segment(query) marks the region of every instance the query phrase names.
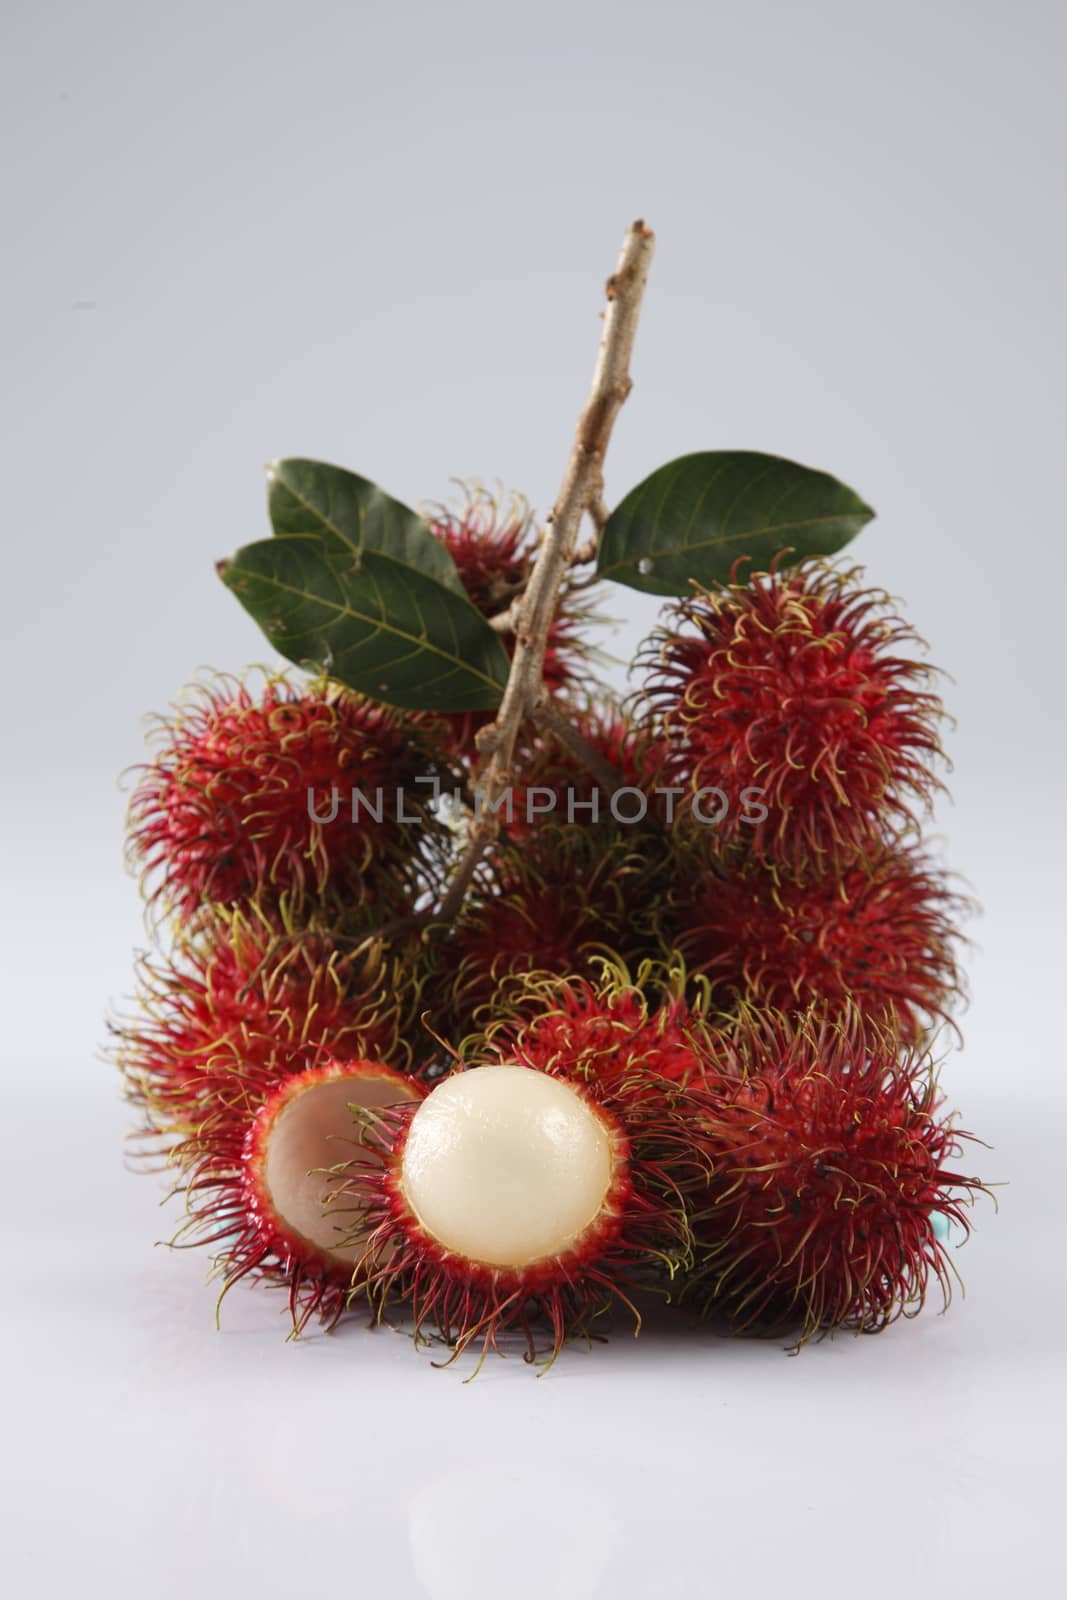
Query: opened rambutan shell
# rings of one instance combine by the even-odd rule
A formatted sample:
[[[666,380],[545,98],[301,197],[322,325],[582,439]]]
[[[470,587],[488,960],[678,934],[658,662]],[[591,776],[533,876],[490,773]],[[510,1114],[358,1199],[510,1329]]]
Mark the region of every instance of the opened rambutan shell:
[[[982,1183],[955,1166],[966,1139],[945,1113],[929,1058],[902,1048],[891,1034],[874,1035],[854,1012],[837,1022],[746,1011],[716,1044],[705,1087],[692,1093],[693,1131],[707,1158],[712,1175],[693,1215],[697,1265],[691,1287],[706,1309],[725,1314],[738,1329],[798,1330],[799,1342],[837,1327],[872,1333],[919,1311],[933,1282],[949,1302],[953,1269],[936,1225],[938,1218],[969,1232],[966,1210]]]
[[[286,1080],[262,1105],[246,1130],[239,1149],[231,1144],[226,1170],[219,1170],[219,1149],[199,1180],[210,1192],[210,1209],[201,1218],[218,1250],[215,1269],[223,1279],[223,1292],[248,1277],[285,1286],[296,1332],[315,1314],[331,1325],[343,1312],[349,1295],[353,1266],[366,1250],[366,1236],[351,1215],[330,1208],[342,1179],[332,1169],[344,1166],[346,1174],[362,1160],[353,1108],[375,1110],[420,1099],[424,1091],[417,1082],[375,1061],[327,1061]]]
[[[446,842],[443,830],[430,814],[431,784],[417,782],[440,774],[428,728],[415,719],[327,683],[296,685],[283,676],[267,675],[258,694],[244,681],[220,678],[194,688],[172,718],[160,720],[155,759],[142,770],[128,811],[129,852],[150,896],[186,919],[205,905],[287,904],[290,912],[307,900],[351,908],[370,904],[397,915],[430,883],[436,883]]]
[[[745,868],[697,866],[681,879],[668,915],[675,940],[691,971],[707,975],[718,1003],[725,1008],[740,1001],[800,1013],[817,1003],[838,1014],[853,1003],[864,1015],[896,1028],[913,1043],[931,1026],[949,1016],[961,982],[957,966],[958,923],[967,903],[951,889],[947,876],[914,850],[894,849],[856,858],[846,869],[794,881],[755,865]]]
[[[281,931],[265,917],[215,914],[169,960],[145,960],[141,970],[140,1010],[119,1027],[116,1056],[126,1081],[128,1098],[142,1113],[139,1137],[148,1164],[173,1171],[175,1192],[185,1197],[186,1216],[173,1242],[183,1247],[206,1246],[226,1287],[249,1272],[288,1289],[296,1325],[314,1311],[332,1321],[343,1306],[346,1283],[315,1256],[315,1238],[299,1246],[299,1218],[308,1214],[292,1196],[272,1212],[268,1199],[274,1178],[263,1164],[273,1132],[294,1133],[316,1106],[335,1115],[338,1137],[354,1125],[331,1082],[350,1075],[364,1081],[369,1059],[376,1077],[403,1084],[409,1097],[421,1091],[402,1069],[410,1066],[416,994],[396,967],[373,952],[353,961],[322,936]],[[293,1223],[293,1238],[286,1238],[286,1218]]]
[[[910,827],[938,785],[940,699],[930,690],[931,670],[918,658],[918,637],[892,613],[887,595],[858,587],[857,575],[807,561],[787,571],[775,571],[706,591],[676,605],[655,641],[655,664],[645,692],[648,721],[667,747],[669,778],[693,796],[704,790],[726,794],[730,806],[716,825],[719,840],[771,865],[797,872],[845,863],[881,837]]]
[[[382,1166],[356,1166],[340,1194],[357,1204],[370,1238],[353,1280],[354,1290],[367,1293],[380,1316],[394,1301],[410,1306],[416,1335],[434,1328],[458,1355],[473,1343],[485,1356],[511,1330],[523,1335],[528,1359],[555,1358],[567,1337],[586,1334],[614,1299],[632,1307],[631,1293],[665,1269],[670,1274],[688,1255],[688,1236],[680,1179],[688,1149],[665,1097],[650,1087],[642,1096],[633,1085],[624,1099],[608,1087],[502,1062],[450,1075],[417,1107],[399,1107],[380,1115],[376,1136]]]

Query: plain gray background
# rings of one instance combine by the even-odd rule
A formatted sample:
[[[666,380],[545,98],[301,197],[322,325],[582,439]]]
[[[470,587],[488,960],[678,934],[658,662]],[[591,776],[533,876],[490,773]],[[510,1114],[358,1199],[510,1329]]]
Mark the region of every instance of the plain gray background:
[[[67,4],[4,5],[4,717],[4,1182],[6,1570],[18,1595],[299,1595],[344,1586],[406,1597],[775,1594],[1052,1593],[1062,1469],[1063,867],[1063,49],[1062,9],[1035,1],[652,5]],[[172,1227],[153,1184],[122,1171],[123,1106],[98,1050],[105,1007],[128,991],[131,946],[143,939],[135,887],[122,875],[120,769],[139,759],[142,713],[163,707],[199,664],[236,669],[267,651],[211,563],[265,530],[263,463],[285,453],[347,463],[409,501],[443,496],[457,475],[498,479],[548,508],[593,364],[602,284],[633,216],[647,216],[659,239],[628,403],[609,459],[609,498],[670,456],[701,447],[764,448],[840,474],[879,510],[855,549],[873,581],[894,591],[951,675],[955,808],[941,811],[942,851],[982,899],[965,1046],[943,1069],[966,1122],[991,1142],[983,1174],[1010,1182],[962,1258],[968,1300],[876,1340],[839,1339],[788,1361],[775,1346],[725,1345],[670,1331],[566,1356],[543,1382],[506,1362],[466,1389],[392,1334],[286,1344],[270,1297],[235,1294],[217,1336],[201,1258],[151,1249]],[[656,607],[618,590],[618,654],[629,659]]]

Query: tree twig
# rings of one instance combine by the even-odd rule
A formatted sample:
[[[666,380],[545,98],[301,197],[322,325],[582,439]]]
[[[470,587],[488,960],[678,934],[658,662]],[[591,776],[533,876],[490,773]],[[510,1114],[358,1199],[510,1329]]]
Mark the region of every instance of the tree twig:
[[[552,735],[594,779],[600,789],[609,795],[626,785],[622,773],[596,749],[575,724],[557,707],[548,690],[543,688],[532,711],[533,720],[541,731]]]
[[[483,759],[477,785],[486,803],[476,819],[434,921],[450,921],[459,909],[485,850],[499,828],[499,816],[493,810],[511,781],[515,741],[524,718],[533,711],[541,691],[543,665],[548,633],[555,615],[562,581],[572,560],[583,515],[603,511],[603,461],[617,414],[633,386],[629,369],[643,293],[654,246],[654,234],[641,220],[628,230],[616,270],[606,285],[608,305],[590,394],[579,420],[571,455],[518,612],[511,669],[496,720],[477,736]]]

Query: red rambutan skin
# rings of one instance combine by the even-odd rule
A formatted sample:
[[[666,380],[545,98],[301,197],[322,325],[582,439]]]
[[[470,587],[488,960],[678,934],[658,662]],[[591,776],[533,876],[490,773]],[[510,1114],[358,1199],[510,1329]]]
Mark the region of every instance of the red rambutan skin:
[[[629,1084],[625,1097],[602,1082],[577,1082],[571,1073],[554,1070],[583,1098],[608,1134],[613,1157],[613,1177],[599,1214],[566,1252],[516,1269],[493,1266],[468,1259],[442,1245],[422,1224],[407,1201],[402,1179],[403,1151],[416,1106],[401,1106],[382,1113],[366,1142],[378,1148],[381,1166],[357,1165],[338,1196],[355,1202],[370,1231],[366,1251],[353,1276],[353,1294],[367,1295],[379,1319],[397,1301],[410,1308],[417,1341],[431,1328],[453,1349],[453,1361],[472,1345],[481,1349],[478,1367],[506,1333],[520,1332],[526,1344],[526,1360],[552,1363],[569,1337],[589,1338],[596,1320],[617,1300],[632,1312],[638,1331],[641,1318],[630,1296],[665,1271],[670,1275],[688,1260],[689,1238],[683,1194],[694,1183],[691,1146],[661,1085],[652,1079]],[[543,1342],[537,1337],[540,1326],[548,1329]]]
[[[706,975],[724,1007],[741,1000],[788,1012],[804,1012],[815,1002],[839,1014],[853,1002],[864,1015],[894,1027],[910,1042],[917,1042],[932,1025],[947,1018],[961,985],[955,957],[956,919],[966,903],[950,889],[945,875],[913,850],[895,849],[860,858],[840,872],[791,881],[754,866],[744,870],[704,871],[680,887],[670,913],[677,945],[691,971]]]
[[[432,508],[429,525],[453,558],[467,596],[484,617],[491,618],[503,612],[524,591],[536,556],[537,542],[532,511],[520,496],[511,496],[499,501],[477,488],[467,488],[465,504],[457,513],[443,507]],[[579,634],[588,613],[564,585],[556,617],[549,628],[542,675],[545,686],[554,694],[571,687],[584,671],[586,653]],[[475,739],[478,730],[493,720],[495,713],[455,713],[444,718],[452,730],[455,751],[470,761],[477,758]],[[509,655],[514,651],[515,633],[508,631],[499,635]]]
[[[892,613],[887,595],[858,587],[857,573],[837,571],[817,561],[701,592],[676,607],[657,638],[658,660],[646,690],[648,714],[671,752],[666,765],[673,781],[691,792],[716,787],[730,797],[730,809],[715,830],[722,845],[739,841],[756,859],[797,872],[843,864],[882,835],[908,828],[939,785],[932,768],[940,756],[941,700],[928,689],[932,671],[917,658],[918,636]],[[745,790],[756,790],[748,816],[761,804],[768,813],[762,821],[743,821]]]
[[[703,1078],[703,1058],[694,1047],[693,1034],[703,1027],[703,1019],[675,992],[655,1004],[620,971],[608,969],[596,985],[579,977],[560,980],[531,980],[514,998],[514,1013],[489,1029],[486,1041],[502,1060],[510,1060],[533,1069],[608,1085],[621,1094],[629,1081],[662,1080],[665,1086],[684,1086]]]
[[[601,956],[610,955],[632,966],[660,951],[650,925],[663,865],[634,839],[576,827],[543,827],[516,845],[502,840],[487,859],[486,867],[438,955],[438,974],[431,984],[443,1030],[458,1038],[486,1019],[490,1009],[505,1005],[510,981],[533,972],[591,977]]]
[[[732,1033],[717,1041],[706,1088],[693,1092],[694,1127],[713,1174],[693,1216],[697,1261],[695,1292],[707,1309],[721,1311],[739,1328],[800,1328],[799,1344],[817,1333],[843,1327],[870,1334],[920,1310],[932,1281],[948,1304],[953,1269],[933,1226],[938,1215],[970,1231],[964,1210],[982,1184],[955,1167],[966,1139],[944,1114],[930,1059],[900,1047],[889,1033],[875,1037],[855,1013],[839,1022],[745,1011]]]
[[[156,759],[143,768],[129,808],[129,854],[154,898],[186,920],[205,903],[232,906],[327,899],[350,909],[371,903],[398,914],[433,874],[444,847],[443,831],[426,810],[432,790],[415,779],[438,773],[427,730],[410,717],[325,684],[294,685],[284,676],[266,675],[262,690],[255,695],[244,681],[221,678],[196,688],[170,721],[161,721]],[[362,803],[353,821],[352,790],[359,790],[381,814],[380,822]],[[396,803],[397,788],[405,792],[402,809]]]

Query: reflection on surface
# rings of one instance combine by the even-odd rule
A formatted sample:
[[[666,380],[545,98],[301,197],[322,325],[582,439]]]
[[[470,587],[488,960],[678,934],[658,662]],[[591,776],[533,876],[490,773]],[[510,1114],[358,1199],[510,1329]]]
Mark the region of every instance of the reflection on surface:
[[[543,1469],[534,1473],[490,1460],[480,1472],[450,1471],[433,1480],[411,1498],[408,1517],[412,1562],[422,1591],[429,1600],[479,1600],[483,1597],[507,1596],[509,1600],[589,1600],[596,1595],[620,1533],[620,1524],[602,1496],[584,1480],[579,1495],[547,1477]]]

